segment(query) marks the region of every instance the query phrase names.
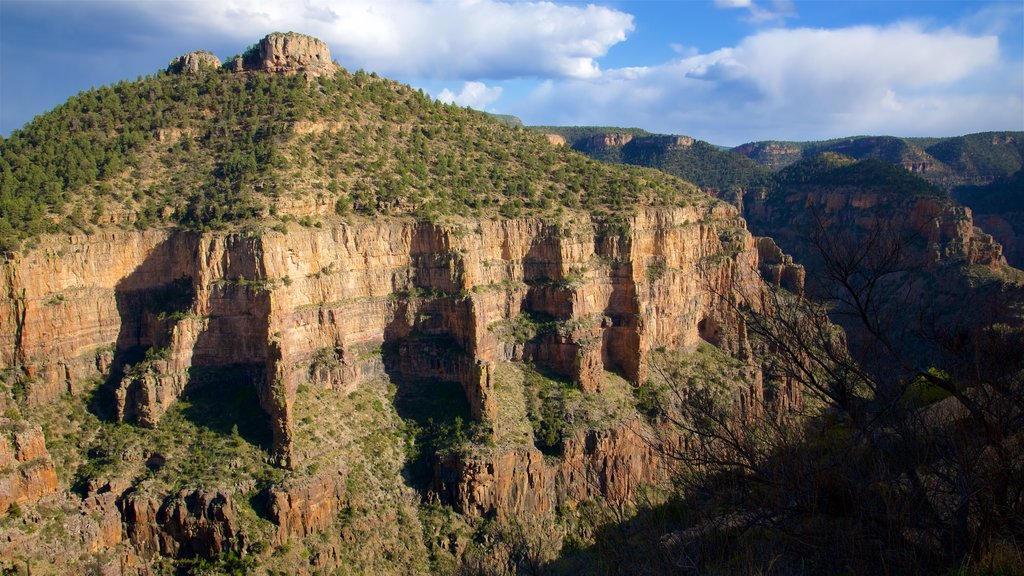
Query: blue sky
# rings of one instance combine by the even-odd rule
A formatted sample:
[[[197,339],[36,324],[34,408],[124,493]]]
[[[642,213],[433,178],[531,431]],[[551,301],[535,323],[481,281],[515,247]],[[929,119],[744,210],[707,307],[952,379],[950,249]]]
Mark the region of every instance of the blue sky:
[[[329,44],[334,58],[351,71],[361,68],[420,87],[440,99],[491,111],[517,115],[528,124],[639,126],[654,132],[688,134],[723,146],[764,139],[810,140],[860,134],[944,136],[990,130],[1024,130],[1024,2],[759,0],[563,2],[512,2],[492,0],[395,1],[345,0],[62,1],[50,0],[0,0],[0,133],[4,135],[81,90],[156,72],[175,56],[190,50],[207,49],[224,59],[238,53],[270,31],[289,30],[315,35]]]

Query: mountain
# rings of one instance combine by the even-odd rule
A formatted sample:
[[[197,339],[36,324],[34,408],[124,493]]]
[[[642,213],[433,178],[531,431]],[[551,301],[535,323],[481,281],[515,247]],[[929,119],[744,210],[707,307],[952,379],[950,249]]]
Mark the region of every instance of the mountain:
[[[1024,330],[1020,275],[944,190],[884,160],[824,152],[773,173],[754,161],[687,137],[587,128],[529,130],[509,119],[442,104],[407,86],[336,64],[324,42],[298,33],[273,33],[223,64],[210,52],[185,53],[156,75],[81,93],[0,142],[0,560],[4,572],[41,574],[598,573],[979,573],[1011,569],[1021,561],[1015,537],[1021,515]],[[618,162],[649,164],[663,169],[597,162],[571,148]],[[779,237],[752,236],[746,222]]]
[[[709,573],[737,566],[772,566],[781,573],[799,573],[812,561],[811,573],[873,573],[885,569],[867,558],[877,554],[913,573],[937,573],[982,533],[998,542],[997,531],[1022,509],[1001,479],[1024,471],[1014,457],[994,455],[1021,440],[1024,380],[1024,274],[1008,265],[1001,245],[975,222],[971,211],[951,197],[949,186],[980,208],[1014,214],[1017,182],[1013,174],[988,183],[994,175],[1014,169],[1014,134],[971,136],[951,141],[859,138],[800,146],[774,142],[747,150],[780,169],[762,181],[722,180],[718,158],[676,152],[690,139],[643,142],[651,154],[628,156],[625,151],[634,139],[612,130],[608,138],[590,135],[598,150],[574,144],[596,158],[658,166],[674,174],[704,172],[704,187],[739,206],[753,234],[769,237],[805,271],[804,298],[776,291],[742,303],[745,330],[775,362],[772,369],[802,388],[804,414],[796,428],[768,423],[738,428],[722,421],[699,393],[701,378],[689,379],[688,393],[678,395],[674,419],[696,436],[700,454],[681,451],[679,458],[716,472],[682,481],[689,495],[604,533],[620,549],[642,548],[650,558],[687,558]],[[961,150],[981,141],[997,147],[978,161],[961,160],[957,172],[920,147],[943,156],[944,145]],[[973,513],[944,506],[963,493],[947,481],[955,475],[986,495]],[[1024,559],[980,545],[985,565],[1012,572]],[[943,546],[920,545],[894,535],[928,532]],[[859,550],[832,544],[847,539],[875,542]],[[986,473],[962,465],[964,457],[984,463]],[[916,479],[882,496],[875,488],[897,486],[910,477]],[[890,506],[894,501],[916,502],[898,513]],[[630,553],[609,554],[620,562],[630,563]],[[963,185],[974,177],[984,184],[977,189]],[[662,520],[671,513],[687,519],[674,523]],[[938,526],[955,517],[959,528]],[[685,156],[690,165],[665,160]]]
[[[744,144],[732,149],[734,153],[750,158],[773,170],[781,169],[803,158],[809,158],[825,152],[838,153],[858,160],[874,158],[898,165],[947,190],[963,185],[977,185],[986,184],[1020,170],[1024,151],[1021,132],[988,132],[948,138],[901,138],[889,136],[861,136],[816,142],[791,142],[767,141]]]
[[[991,179],[1020,167],[1019,141],[1014,133],[990,133],[946,139],[903,139],[891,137],[859,137],[807,143],[764,142],[748,144],[729,151],[683,136],[634,135],[630,130],[569,128],[562,132],[552,127],[537,127],[545,133],[571,136],[565,140],[574,148],[602,161],[653,167],[697,183],[704,190],[739,207],[754,234],[773,238],[784,251],[808,267],[809,290],[820,297],[828,296],[834,288],[822,285],[827,276],[816,232],[853,244],[863,243],[867,236],[883,232],[906,244],[905,263],[937,276],[931,280],[958,295],[940,306],[933,293],[921,295],[919,299],[944,309],[957,306],[952,301],[978,291],[969,278],[991,274],[971,269],[976,266],[986,267],[997,276],[1017,277],[1007,265],[999,237],[1009,241],[1009,255],[1017,255],[1014,203],[1016,192],[1013,178]],[[972,214],[949,196],[952,185],[955,195],[981,210],[979,218],[1000,234],[997,238],[976,227]],[[971,188],[962,182],[983,182]]]
[[[316,573],[355,568],[366,573],[443,573],[495,555],[523,526],[559,522],[567,527],[543,532],[560,551],[567,529],[582,534],[596,521],[581,510],[605,511],[652,496],[642,486],[671,486],[675,460],[659,444],[680,445],[678,433],[645,397],[653,356],[686,355],[703,342],[702,365],[730,367],[721,390],[739,416],[800,403],[799,390],[763,370],[758,349],[724,295],[747,296],[769,289],[761,274],[798,292],[804,275],[769,239],[751,237],[736,209],[661,171],[602,164],[486,114],[440,104],[409,87],[332,63],[327,46],[312,37],[273,33],[223,65],[207,52],[186,53],[158,74],[81,93],[0,142],[0,226],[4,252],[0,290],[0,356],[4,441],[0,445],[3,566],[35,573],[261,572]]]
[[[691,182],[721,198],[736,198],[742,189],[767,185],[771,172],[763,168],[753,161],[737,156],[709,143],[685,136],[655,135],[636,129],[535,126],[531,129],[559,138],[572,148],[598,160],[606,162],[653,167]]]
[[[948,138],[857,137],[818,142],[757,142],[742,145],[733,149],[735,153],[753,159],[772,170],[778,170],[799,160],[827,152],[839,153],[857,159],[880,159],[903,168],[951,193],[954,198],[973,210],[975,220],[1005,248],[1008,261],[1018,268],[1024,267],[1024,225],[1016,207],[1019,187],[1013,185],[1024,163],[1024,134],[1017,132],[988,132]]]

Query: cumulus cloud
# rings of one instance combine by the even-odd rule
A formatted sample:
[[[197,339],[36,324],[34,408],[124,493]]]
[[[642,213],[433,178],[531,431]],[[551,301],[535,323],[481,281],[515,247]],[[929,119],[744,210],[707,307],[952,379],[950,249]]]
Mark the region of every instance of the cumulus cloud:
[[[910,135],[944,135],[991,129],[1020,129],[1024,111],[1021,93],[1023,71],[1020,62],[1003,62],[997,36],[972,35],[948,29],[928,31],[915,24],[899,24],[886,27],[861,26],[838,29],[775,29],[751,35],[737,45],[711,52],[683,56],[658,66],[606,71],[600,79],[555,81],[533,93],[511,111],[530,123],[639,125],[652,130],[690,134],[724,144],[737,144],[745,140],[773,138],[822,138],[863,133]]]
[[[458,93],[454,93],[450,90],[446,88],[437,96],[439,100],[446,103],[452,103],[462,106],[468,106],[476,109],[483,110],[491,103],[497,100],[501,95],[502,91],[502,87],[489,87],[484,83],[477,81],[465,82]]]
[[[332,56],[348,68],[366,68],[384,74],[446,79],[510,78],[526,76],[592,78],[601,74],[597,60],[634,29],[633,16],[614,9],[590,5],[559,5],[548,2],[514,3],[496,0],[347,0],[339,3],[326,0],[305,0],[300,7],[277,0],[213,0],[175,3],[172,10],[162,3],[137,3],[139,9],[178,25],[251,42],[271,30],[297,30],[319,37],[331,46]]]

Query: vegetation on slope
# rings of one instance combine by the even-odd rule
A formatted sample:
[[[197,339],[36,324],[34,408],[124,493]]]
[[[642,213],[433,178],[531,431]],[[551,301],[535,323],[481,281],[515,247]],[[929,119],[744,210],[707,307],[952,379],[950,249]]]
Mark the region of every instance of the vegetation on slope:
[[[593,137],[608,135],[627,135],[635,137],[659,136],[638,128],[530,126],[531,130],[563,136],[571,147],[600,161],[655,168],[693,183],[703,189],[720,193],[767,185],[771,173],[753,160],[729,152],[707,142],[696,140],[689,146],[673,146],[662,140],[633,140],[621,146],[594,146],[592,142]]]
[[[823,153],[838,153],[859,160],[874,158],[898,165],[915,166],[920,176],[932,183],[948,190],[960,185],[981,185],[1001,177],[1005,177],[1021,169],[1024,161],[1024,135],[1020,132],[986,132],[948,138],[901,138],[889,136],[860,136],[820,141],[796,142],[767,141],[750,143],[734,148],[731,152],[749,157],[774,169],[780,169],[800,160],[810,158]]]
[[[300,77],[209,70],[197,75],[161,74],[81,93],[0,142],[0,249],[13,250],[20,241],[47,232],[90,230],[93,225],[111,223],[142,228],[165,224],[205,229],[268,218],[290,219],[287,206],[312,205],[334,208],[339,215],[410,215],[431,219],[453,214],[484,217],[555,216],[559,208],[586,210],[603,219],[622,219],[639,205],[686,203],[695,192],[694,187],[658,172],[605,166],[549,144],[541,134],[508,126],[486,114],[434,102],[420,91],[364,72],[344,72],[310,81]]]
[[[942,190],[909,172],[882,160],[868,159],[859,161],[834,153],[823,153],[811,158],[800,161],[780,171],[774,178],[774,184],[777,190],[786,190],[796,187],[811,187],[820,189],[833,188],[854,188],[860,191],[877,190],[907,196],[923,195],[938,196],[946,196]]]
[[[605,127],[587,126],[539,126],[530,126],[529,129],[547,134],[555,134],[563,137],[571,147],[576,148],[582,145],[588,140],[596,136],[601,136],[607,134],[622,134],[634,136],[649,136],[653,134],[640,128]]]
[[[1024,162],[1024,134],[1017,132],[985,132],[944,139],[927,147],[926,151],[956,172],[965,183],[978,183],[1009,175],[1021,169]]]

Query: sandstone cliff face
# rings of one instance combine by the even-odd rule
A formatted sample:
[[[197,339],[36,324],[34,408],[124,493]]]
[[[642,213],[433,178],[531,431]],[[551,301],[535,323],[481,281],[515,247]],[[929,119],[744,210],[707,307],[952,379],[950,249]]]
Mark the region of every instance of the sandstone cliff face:
[[[254,71],[278,74],[293,74],[302,72],[311,77],[334,73],[338,67],[332,60],[328,46],[318,38],[296,33],[272,33],[262,39],[251,53],[239,57],[228,63],[228,68],[237,71]]]
[[[42,431],[38,426],[32,427],[4,418],[0,418],[0,497],[0,514],[5,514],[12,505],[30,503],[57,490],[57,477],[55,468],[46,448]]]
[[[913,256],[916,264],[934,268],[958,259],[970,264],[981,264],[995,269],[1006,265],[1000,245],[974,226],[970,209],[938,196],[904,195],[897,191],[848,188],[816,188],[785,191],[769,195],[764,192],[749,193],[744,202],[744,216],[757,231],[774,239],[786,250],[806,264],[816,265],[812,240],[816,230],[825,231],[833,237],[852,241],[871,233],[884,235],[908,244],[907,256]]]
[[[687,148],[693,145],[695,141],[692,137],[677,135],[640,136],[624,133],[608,133],[604,134],[597,134],[581,142],[574,144],[579,150],[592,151],[611,148],[621,148],[626,146],[641,147],[654,147],[665,149]]]
[[[621,147],[633,140],[633,135],[625,133],[608,133],[606,134],[598,134],[589,138],[584,142],[580,143],[579,146],[585,149]]]
[[[764,165],[772,170],[778,170],[795,162],[803,156],[803,152],[799,145],[781,142],[759,142],[744,144],[732,150],[736,153],[748,157]]]
[[[196,369],[232,365],[248,370],[274,423],[275,445],[286,457],[291,429],[290,406],[297,384],[308,381],[342,391],[352,389],[363,376],[381,373],[460,381],[478,418],[489,412],[487,365],[497,360],[533,360],[573,380],[590,393],[600,387],[595,375],[607,369],[638,383],[645,379],[644,355],[655,346],[689,347],[702,337],[700,325],[723,324],[713,293],[727,293],[755,280],[749,271],[758,270],[758,253],[732,208],[718,203],[715,207],[642,211],[626,236],[583,223],[569,235],[537,220],[507,220],[448,228],[412,222],[369,223],[323,230],[302,229],[253,237],[177,232],[117,233],[55,242],[4,264],[4,279],[2,365],[25,374],[30,405],[75,390],[76,381],[125,368],[118,392],[119,417],[149,426],[191,385],[202,385]],[[541,313],[558,320],[559,330],[519,347],[500,342],[488,327],[523,313]],[[399,346],[407,352],[396,365],[382,366],[380,355],[369,353],[383,345]],[[737,230],[735,254],[727,258],[720,234]]]
[[[242,543],[238,541],[239,529],[236,514],[230,496],[221,492],[184,491],[161,502],[149,496],[131,493],[121,500],[122,514],[128,538],[139,552],[144,555],[159,554],[174,557],[211,557],[229,550],[239,550]]]
[[[501,361],[531,361],[573,382],[586,394],[600,394],[608,371],[639,385],[646,381],[648,352],[660,347],[689,348],[704,340],[736,354],[750,354],[740,321],[719,296],[744,294],[761,288],[759,273],[793,287],[803,281],[799,269],[771,243],[750,237],[733,207],[719,204],[639,211],[624,231],[582,219],[560,226],[533,219],[468,222],[443,226],[398,219],[254,235],[173,231],[117,232],[44,241],[39,248],[3,263],[0,367],[22,376],[30,406],[77,392],[83,379],[115,375],[118,418],[146,426],[159,426],[162,414],[187,391],[218,383],[206,375],[225,369],[249,379],[270,419],[274,450],[283,465],[296,465],[290,449],[296,429],[293,406],[300,383],[348,394],[370,377],[447,380],[462,385],[474,420],[496,419],[494,366]],[[434,489],[466,513],[507,515],[524,510],[543,511],[589,498],[624,499],[638,486],[666,479],[667,467],[643,437],[643,426],[635,420],[566,439],[561,457],[553,463],[533,447],[445,461],[437,470]],[[93,494],[89,510],[96,519],[92,542],[117,542],[120,534],[106,516],[121,514],[127,540],[144,555],[208,556],[241,546],[237,517],[227,493],[188,492],[162,499],[129,490],[125,495]],[[310,535],[329,526],[346,498],[343,470],[281,485],[267,492],[269,518],[278,526],[277,543]],[[523,341],[508,340],[495,326],[525,317],[547,317],[554,328]],[[57,486],[50,466],[45,491]]]
[[[573,506],[587,499],[603,500],[617,504],[633,502],[639,487],[657,485],[670,479],[673,468],[671,458],[666,456],[672,450],[662,450],[644,423],[633,420],[608,429],[587,431],[565,440],[562,454],[556,459],[547,458],[535,447],[522,447],[512,450],[473,455],[459,453],[439,462],[435,468],[434,489],[459,512],[473,516],[496,516],[500,518],[512,518],[553,512],[559,506]]]
[[[566,139],[562,136],[558,134],[545,134],[545,136],[550,143],[557,146],[563,146],[567,145]]]
[[[326,473],[277,487],[269,492],[268,513],[278,528],[274,543],[280,545],[286,543],[289,538],[300,538],[322,531],[332,524],[345,499],[345,474],[339,471]]]
[[[635,146],[652,146],[661,147],[669,149],[676,148],[686,148],[692,146],[695,141],[691,136],[669,135],[667,136],[651,136],[634,138],[632,142]]]

